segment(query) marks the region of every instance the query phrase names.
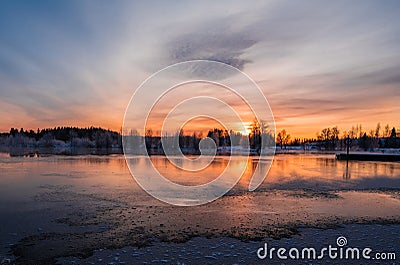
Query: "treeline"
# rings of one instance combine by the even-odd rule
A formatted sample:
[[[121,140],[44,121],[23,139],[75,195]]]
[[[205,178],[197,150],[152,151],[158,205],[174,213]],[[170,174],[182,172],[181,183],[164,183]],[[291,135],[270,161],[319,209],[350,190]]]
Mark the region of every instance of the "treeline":
[[[362,124],[354,126],[349,130],[345,130],[341,131],[337,126],[324,128],[318,133],[316,138],[301,139],[297,138],[291,139],[291,136],[284,129],[277,134],[277,144],[282,150],[290,146],[300,146],[306,149],[329,150],[345,150],[348,143],[353,150],[362,150],[366,151],[370,150],[388,148],[400,148],[400,136],[395,127],[390,126],[387,124],[383,129],[379,122],[375,129],[367,131],[363,129]]]
[[[211,139],[215,144],[208,146],[202,146],[206,149],[211,149],[216,146],[219,152],[229,152],[231,147],[239,151],[248,148],[253,152],[260,152],[260,150],[275,146],[275,137],[267,125],[261,122],[261,124],[255,120],[250,126],[250,133],[247,135],[231,130],[224,130],[219,128],[215,128],[210,130],[204,134],[201,132],[195,132],[188,134],[181,130],[177,131],[175,134],[159,136],[154,134],[152,129],[146,129],[144,138],[139,135],[137,131],[130,131],[129,133],[125,133],[125,139],[128,150],[143,153],[146,149],[148,153],[164,154],[164,148],[179,149],[184,153],[198,153],[200,150],[200,144],[201,140],[207,137]],[[144,139],[144,146],[142,144]]]
[[[203,133],[197,133],[195,132],[189,135],[182,130],[173,135],[155,136],[152,134],[151,130],[147,130],[145,137],[145,147],[148,151],[155,150],[161,153],[163,152],[163,142],[170,147],[179,147],[184,153],[193,151],[198,152],[200,149],[200,141],[204,138]],[[243,135],[239,132],[229,131],[216,128],[208,131],[206,136],[212,139],[216,147],[240,146],[245,145],[249,143],[248,136]],[[205,148],[212,148],[211,144],[210,146],[205,146]],[[135,137],[141,137],[136,134],[135,133]],[[140,142],[136,142],[136,145],[140,144]]]
[[[120,133],[101,128],[91,127],[87,128],[69,127],[55,127],[46,129],[28,130],[11,128],[9,133],[4,133],[0,134],[0,144],[9,147],[66,147],[105,148],[122,148],[122,142]]]
[[[172,146],[178,147],[185,153],[197,153],[200,148],[200,141],[207,136],[212,139],[216,147],[224,150],[230,147],[245,147],[250,146],[251,151],[258,152],[264,148],[271,147],[275,144],[282,149],[290,147],[301,148],[305,150],[345,150],[348,143],[353,150],[369,150],[389,148],[400,148],[400,136],[395,127],[387,125],[382,128],[379,122],[374,130],[365,131],[361,125],[354,126],[349,130],[340,130],[337,126],[324,128],[316,134],[316,138],[294,138],[284,129],[274,135],[267,125],[254,121],[250,127],[250,133],[246,135],[232,130],[224,130],[217,128],[209,130],[206,134],[198,133],[187,134],[182,130],[172,135],[164,135],[162,139]],[[10,147],[58,147],[73,148],[77,147],[92,148],[117,148],[122,149],[122,138],[121,133],[97,127],[80,128],[76,127],[57,127],[45,129],[29,130],[11,128],[8,133],[0,133],[0,145]],[[154,136],[152,129],[147,129],[144,136],[140,136],[135,130],[124,136],[132,136],[138,146],[144,143],[140,148],[156,153],[163,153],[161,136]]]
[[[151,153],[156,153],[163,154],[164,150],[163,143],[172,148],[179,148],[184,153],[198,153],[200,150],[200,141],[206,137],[212,139],[215,145],[203,146],[205,149],[216,147],[220,150],[228,150],[232,147],[238,147],[249,148],[255,152],[259,152],[263,148],[274,145],[274,136],[268,133],[254,130],[248,135],[245,135],[239,132],[224,130],[217,128],[208,131],[205,137],[200,133],[195,132],[189,135],[182,130],[181,130],[174,135],[154,136],[151,130],[149,130],[145,133],[145,137],[144,141],[146,150]],[[143,138],[136,133],[134,133],[129,136],[136,138],[130,140],[130,143],[136,146],[136,148],[140,146],[142,139]]]

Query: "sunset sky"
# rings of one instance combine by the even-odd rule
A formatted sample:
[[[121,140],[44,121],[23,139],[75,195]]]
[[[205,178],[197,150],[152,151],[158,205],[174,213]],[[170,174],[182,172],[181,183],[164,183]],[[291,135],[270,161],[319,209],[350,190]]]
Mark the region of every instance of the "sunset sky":
[[[268,100],[275,118],[277,129],[285,129],[294,136],[312,137],[324,127],[338,126],[344,130],[361,123],[365,129],[373,129],[377,122],[400,127],[400,1],[286,1],[271,1],[194,1],[0,1],[0,132],[7,131],[12,127],[31,129],[59,126],[99,126],[116,130],[120,130],[125,109],[135,89],[151,74],[171,64],[193,59],[209,59],[227,63],[238,68],[255,80]]]

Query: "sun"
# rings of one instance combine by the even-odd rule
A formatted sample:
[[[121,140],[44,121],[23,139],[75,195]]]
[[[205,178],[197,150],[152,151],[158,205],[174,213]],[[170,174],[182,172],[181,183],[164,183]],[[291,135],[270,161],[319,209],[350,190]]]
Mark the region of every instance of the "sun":
[[[243,124],[240,124],[240,126],[241,130],[237,130],[244,135],[249,135],[251,132],[251,122],[243,122]]]

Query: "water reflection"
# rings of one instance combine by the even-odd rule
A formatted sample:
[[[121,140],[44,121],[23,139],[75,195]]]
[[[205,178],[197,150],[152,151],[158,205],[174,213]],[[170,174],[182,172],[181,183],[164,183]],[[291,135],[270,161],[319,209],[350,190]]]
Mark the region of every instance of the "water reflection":
[[[327,189],[341,189],[388,188],[400,188],[400,163],[394,162],[355,161],[338,161],[333,156],[327,155],[277,155],[263,187],[278,188],[304,188]]]
[[[346,164],[346,169],[344,175],[343,173],[343,178],[345,179],[349,179],[351,178],[351,174],[349,170],[349,162],[347,159]]]
[[[276,155],[266,178],[258,190],[277,189],[348,189],[389,188],[400,188],[400,163],[394,162],[350,161],[337,161],[333,155]],[[111,156],[63,156],[37,157],[33,158],[0,156],[0,192],[7,189],[6,193],[11,193],[22,185],[26,187],[32,184],[44,182],[48,183],[57,182],[74,182],[74,185],[83,186],[95,185],[99,182],[107,186],[112,186],[116,183],[126,183],[128,178],[132,184],[126,188],[134,189],[138,188],[130,174],[123,155],[113,155]],[[138,156],[129,158],[133,167],[139,172],[148,172],[150,167],[154,167],[167,178],[176,183],[187,185],[199,185],[204,184],[218,177],[225,169],[229,161],[229,157],[217,157],[208,167],[197,172],[190,172],[177,169],[165,156],[152,156],[150,160]],[[246,163],[246,171],[235,187],[233,191],[247,191],[252,174],[266,175],[268,171],[268,157],[260,160],[254,157],[245,158],[239,157],[232,157],[232,171]],[[184,165],[185,161],[175,161],[175,163]]]

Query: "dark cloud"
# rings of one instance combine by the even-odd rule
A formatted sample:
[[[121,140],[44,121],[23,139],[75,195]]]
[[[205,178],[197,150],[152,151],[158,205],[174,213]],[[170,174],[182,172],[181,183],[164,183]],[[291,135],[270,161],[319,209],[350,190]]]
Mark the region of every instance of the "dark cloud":
[[[187,34],[175,39],[168,44],[170,60],[175,63],[190,60],[196,60],[200,59],[207,60],[213,60],[227,64],[242,70],[245,64],[250,62],[250,61],[240,57],[246,49],[254,45],[258,41],[246,37],[244,33],[220,32],[219,34],[215,33],[207,34],[208,33]]]
[[[250,32],[247,27],[237,28],[230,25],[234,23],[234,18],[227,17],[223,19],[219,18],[207,23],[202,23],[199,25],[194,25],[190,32],[184,32],[166,42],[164,49],[167,55],[167,64],[171,64],[181,62],[192,60],[206,60],[215,61],[229,65],[241,70],[243,70],[246,64],[252,61],[245,57],[246,50],[252,47],[260,41],[260,38]],[[209,64],[206,68],[202,67],[196,67],[187,70],[192,74],[202,77],[206,77],[223,78],[234,73],[225,73],[221,66],[221,70],[218,66],[210,67]]]

